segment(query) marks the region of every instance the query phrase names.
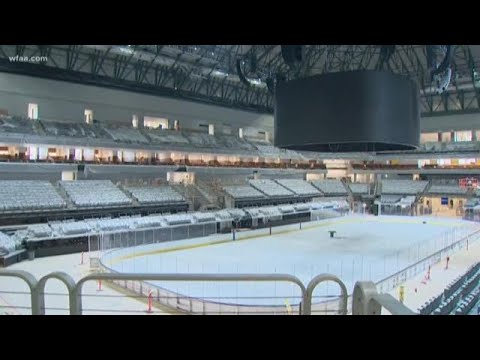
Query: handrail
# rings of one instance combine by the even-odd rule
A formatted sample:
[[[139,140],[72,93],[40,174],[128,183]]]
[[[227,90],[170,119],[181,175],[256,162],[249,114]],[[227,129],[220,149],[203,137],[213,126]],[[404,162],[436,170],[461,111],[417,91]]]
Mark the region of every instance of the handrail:
[[[95,273],[79,279],[75,287],[73,298],[74,299],[73,310],[71,308],[71,314],[82,315],[82,300],[81,296],[83,284],[87,281],[96,280],[125,280],[142,281],[146,280],[161,281],[279,281],[290,282],[298,285],[302,293],[302,304],[306,304],[308,300],[306,288],[300,280],[294,276],[286,274],[174,274],[172,273],[160,274],[143,273],[133,274]]]
[[[381,315],[382,307],[389,311],[393,315],[416,315],[413,311],[397,300],[389,294],[379,294],[374,283],[370,281],[366,281],[362,282],[357,282],[355,285],[353,294],[352,315]]]

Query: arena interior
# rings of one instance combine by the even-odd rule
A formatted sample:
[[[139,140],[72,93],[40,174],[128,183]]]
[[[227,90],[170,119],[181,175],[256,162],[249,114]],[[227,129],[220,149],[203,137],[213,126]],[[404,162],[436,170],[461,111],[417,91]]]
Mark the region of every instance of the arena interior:
[[[0,45],[0,315],[104,314],[196,315],[480,315],[480,45]]]

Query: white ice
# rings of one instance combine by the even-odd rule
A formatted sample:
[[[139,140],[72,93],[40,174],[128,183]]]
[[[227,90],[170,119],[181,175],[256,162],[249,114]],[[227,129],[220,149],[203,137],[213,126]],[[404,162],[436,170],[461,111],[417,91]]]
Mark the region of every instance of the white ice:
[[[274,228],[272,236],[268,235],[268,229],[262,230],[265,236],[167,252],[155,252],[156,250],[208,242],[223,237],[218,235],[207,238],[141,246],[113,251],[104,257],[106,265],[119,272],[176,273],[280,273],[296,275],[305,285],[317,274],[330,273],[338,276],[351,292],[356,281],[363,280],[379,281],[445,247],[478,227],[469,222],[453,219],[423,218],[385,216],[379,217],[351,216],[335,220],[321,221],[313,228],[275,234],[279,229]],[[300,293],[297,287],[288,283],[252,283],[236,282],[232,283],[192,282],[157,282],[156,285],[186,296],[228,303],[283,305],[286,300],[291,304],[299,303]],[[314,294],[316,303],[340,293],[335,284],[318,286]],[[336,237],[330,238],[328,230],[337,230]],[[227,234],[222,239],[232,239]]]

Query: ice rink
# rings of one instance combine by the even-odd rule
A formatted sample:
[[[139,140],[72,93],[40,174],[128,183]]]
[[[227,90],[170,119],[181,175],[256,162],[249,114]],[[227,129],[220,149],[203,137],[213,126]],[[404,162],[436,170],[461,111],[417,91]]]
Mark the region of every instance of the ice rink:
[[[305,285],[319,273],[330,273],[338,276],[346,285],[350,293],[355,282],[361,280],[370,280],[377,282],[442,249],[477,229],[479,225],[455,219],[383,216],[350,216],[304,224],[301,230],[298,224],[273,229],[271,236],[268,228],[236,234],[236,241],[228,234],[209,237],[110,250],[102,255],[103,264],[117,272],[180,273],[280,273],[296,275]],[[296,287],[287,283],[247,283],[157,282],[155,285],[185,296],[223,303],[253,305],[271,305],[298,304],[300,293]],[[331,282],[318,287],[314,293],[317,303],[339,294],[338,288]],[[335,237],[330,239],[329,230],[337,231]]]

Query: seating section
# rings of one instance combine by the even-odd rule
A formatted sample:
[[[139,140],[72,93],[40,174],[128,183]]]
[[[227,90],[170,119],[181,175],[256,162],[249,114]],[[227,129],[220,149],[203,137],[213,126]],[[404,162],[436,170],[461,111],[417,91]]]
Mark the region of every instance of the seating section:
[[[306,181],[297,179],[277,179],[276,182],[285,187],[294,193],[298,195],[305,196],[320,196],[321,194],[319,190]]]
[[[155,215],[151,216],[139,217],[134,220],[134,227],[137,228],[155,228],[162,227],[163,225],[163,216]]]
[[[224,191],[231,196],[236,199],[260,199],[265,197],[262,193],[250,186],[226,186],[225,188],[224,186]]]
[[[245,215],[245,213],[242,209],[230,208],[225,210],[231,215],[233,219],[239,219]]]
[[[459,186],[455,185],[432,185],[428,191],[427,192],[431,194],[453,194],[464,195],[468,192],[468,188],[463,188]]]
[[[420,315],[449,315],[453,314],[458,315],[466,315],[471,314],[474,309],[475,304],[478,304],[480,300],[480,263],[476,263],[468,269],[466,273],[460,276],[447,286],[443,292],[438,296],[432,299],[419,308]]]
[[[191,224],[192,220],[192,216],[189,214],[174,214],[170,215],[165,215],[164,219],[168,225]]]
[[[278,207],[279,211],[283,214],[293,213],[295,212],[295,208],[293,206],[289,205],[283,205]]]
[[[250,184],[258,190],[270,197],[286,197],[295,195],[291,191],[281,186],[272,180],[266,179],[259,179],[257,180],[250,180]]]
[[[275,206],[270,206],[272,207],[264,207],[260,208],[260,212],[266,219],[271,220],[280,220],[282,217],[282,213],[280,212],[279,208]]]
[[[91,230],[90,224],[83,221],[67,221],[63,222],[58,222],[49,224],[52,230],[58,234],[73,235],[87,233]]]
[[[188,145],[189,143],[188,139],[183,136],[181,132],[170,130],[144,130],[144,133],[149,137],[152,142],[160,145],[165,144],[173,144]]]
[[[400,180],[382,180],[382,194],[398,194],[415,195],[424,191],[428,183],[427,181]]]
[[[51,227],[47,224],[34,224],[36,225],[32,225],[28,226],[27,230],[28,234],[32,237],[37,238],[49,237],[51,234]]]
[[[15,247],[15,242],[11,237],[6,234],[2,232],[0,232],[0,253],[1,255],[4,251],[11,252],[15,251],[16,245]]]
[[[114,141],[122,143],[132,143],[147,144],[148,140],[136,129],[127,127],[105,127],[104,129],[107,134],[111,136]]]
[[[474,306],[479,303],[480,299],[480,286],[473,291],[464,296],[461,301],[455,312],[455,315],[466,315],[471,314],[472,316],[472,310],[474,310]],[[478,315],[480,314],[480,305],[478,305],[477,309],[473,313],[473,314]],[[476,280],[478,284],[478,277]]]
[[[254,219],[255,218],[259,218],[264,216],[260,213],[260,209],[258,208],[246,208],[245,211],[248,214]]]
[[[97,229],[103,232],[106,231],[116,231],[125,230],[129,229],[129,223],[124,220],[126,219],[122,218],[116,218],[114,219],[110,219],[104,220],[98,223],[98,225]]]
[[[54,187],[50,182],[33,180],[11,181],[6,180],[4,181],[0,181],[0,211],[17,211],[53,209],[61,208],[66,206],[66,204]]]
[[[311,207],[310,203],[298,203],[293,205],[295,209],[296,212],[305,212],[310,210],[311,208]]]
[[[415,196],[403,196],[398,203],[400,205],[408,206],[412,205],[415,201]]]
[[[168,186],[162,186],[158,187],[125,187],[126,190],[131,193],[134,198],[141,204],[152,204],[159,203],[157,204],[173,203],[184,202],[185,200],[183,196],[178,193],[172,188]]]
[[[369,184],[365,183],[349,183],[348,185],[354,195],[362,195],[369,194]]]
[[[131,200],[109,180],[83,180],[79,181],[60,181],[59,183],[64,189],[69,197],[76,206],[81,207],[101,207],[110,206],[131,205]]]
[[[264,144],[254,143],[254,145],[258,150],[262,156],[268,157],[281,158],[285,158],[299,160],[304,160],[305,158],[303,155],[295,151],[290,150],[286,150],[280,149],[271,145],[267,143]]]
[[[204,222],[212,222],[216,221],[216,218],[215,213],[206,212],[208,213],[195,212],[192,216],[195,221],[195,222],[199,223]]]
[[[98,125],[89,125],[84,123],[66,122],[53,121],[43,120],[39,120],[43,127],[47,135],[53,136],[74,137],[76,138],[109,139],[108,135],[102,127]]]
[[[295,151],[276,148],[270,142],[257,139],[240,138],[235,135],[219,134],[211,135],[204,132],[198,132],[190,130],[184,130],[180,131],[164,129],[136,129],[132,127],[119,125],[113,123],[97,122],[93,124],[88,124],[78,121],[37,120],[33,121],[25,117],[9,116],[0,116],[0,133],[3,137],[12,136],[11,134],[47,136],[94,140],[107,140],[125,144],[160,145],[178,146],[202,149],[228,149],[232,152],[238,151],[238,155],[248,153],[255,156],[278,159],[307,160],[316,156],[307,152],[302,153]],[[68,139],[60,140],[60,144],[68,144]],[[90,145],[95,146],[95,142],[91,140]],[[102,141],[99,146],[105,146]]]
[[[229,225],[232,221],[237,222],[243,219],[248,215],[253,218],[261,218],[267,221],[280,220],[284,214],[302,213],[309,211],[315,212],[317,219],[319,214],[321,218],[338,217],[341,211],[348,206],[346,200],[338,199],[319,202],[308,202],[300,204],[274,206],[252,207],[243,209],[233,208],[224,209],[213,212],[200,212],[142,216],[137,215],[114,218],[92,218],[81,220],[52,221],[47,224],[38,224],[30,225],[25,229],[19,229],[10,237],[4,233],[0,233],[0,248],[8,242],[8,247],[12,248],[11,239],[18,246],[24,241],[37,241],[44,238],[54,239],[69,236],[77,236],[81,234],[103,233],[107,232],[120,233],[137,229],[147,229],[166,228],[172,226],[195,224],[210,224],[216,221]],[[198,236],[202,236],[200,231]]]
[[[54,136],[77,137],[85,137],[85,135],[80,127],[75,123],[66,123],[46,121],[41,121],[44,129],[47,135]]]
[[[224,145],[217,141],[216,137],[208,134],[204,133],[185,132],[184,134],[191,144],[195,146],[207,148],[211,148],[224,147],[222,146]]]
[[[216,136],[223,144],[225,148],[232,149],[236,149],[248,151],[254,151],[256,150],[254,146],[243,139],[235,136],[219,134],[220,135],[216,135]]]
[[[220,221],[225,222],[229,222],[233,220],[233,216],[225,209],[218,211],[215,214],[217,220]]]
[[[394,204],[401,200],[401,196],[399,195],[381,195],[380,200],[381,203],[384,204]]]
[[[13,116],[0,116],[0,132],[6,133],[29,134],[34,134],[33,122],[32,120],[24,118]]]
[[[327,180],[314,181],[313,180],[312,185],[319,189],[320,191],[326,195],[333,196],[337,196],[346,195],[348,194],[346,189],[342,182],[340,180],[332,179],[325,179]]]

